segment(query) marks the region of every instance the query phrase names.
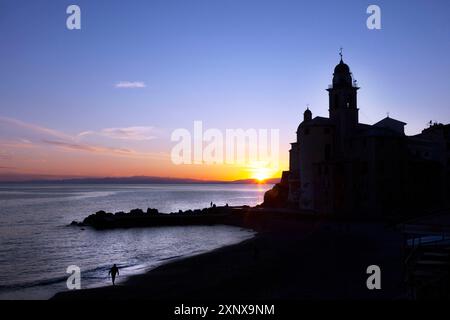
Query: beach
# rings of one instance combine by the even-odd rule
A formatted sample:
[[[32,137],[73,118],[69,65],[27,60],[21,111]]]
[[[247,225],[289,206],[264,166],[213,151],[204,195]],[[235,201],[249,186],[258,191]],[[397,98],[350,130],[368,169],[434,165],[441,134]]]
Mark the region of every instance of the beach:
[[[203,254],[171,262],[141,275],[132,276],[120,285],[58,293],[53,299],[139,299],[183,301],[199,300],[203,301],[239,299],[264,300],[330,300],[353,299],[407,299],[406,289],[402,283],[402,239],[400,233],[391,225],[374,221],[343,221],[319,218],[304,218],[299,215],[271,213],[267,212],[248,215],[239,222],[242,227],[251,228],[258,232],[254,238]],[[381,270],[381,290],[368,290],[366,283],[369,276],[366,271],[369,265],[378,265]]]
[[[66,290],[67,270],[68,266],[75,265],[80,267],[83,276],[82,289],[109,285],[108,271],[112,264],[118,264],[122,275],[140,274],[175,259],[195,255],[240,242],[253,236],[252,230],[232,226],[214,225],[171,225],[155,228],[123,228],[101,232],[89,227],[77,227],[69,226],[72,220],[80,220],[99,210],[105,210],[109,212],[128,211],[137,208],[157,207],[163,212],[202,208],[209,206],[211,201],[223,206],[227,203],[231,205],[256,204],[261,202],[264,192],[270,186],[230,184],[188,184],[178,185],[156,184],[69,184],[55,182],[44,184],[0,184],[0,200],[2,204],[0,218],[0,299],[49,299],[57,293]],[[121,277],[117,280],[121,283],[126,277]]]

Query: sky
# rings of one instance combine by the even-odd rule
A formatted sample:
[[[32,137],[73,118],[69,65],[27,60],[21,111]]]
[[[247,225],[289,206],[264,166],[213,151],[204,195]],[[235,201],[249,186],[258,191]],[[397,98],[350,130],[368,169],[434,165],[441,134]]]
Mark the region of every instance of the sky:
[[[450,121],[450,23],[450,2],[446,0],[401,1],[199,0],[150,0],[146,1],[84,0],[0,0],[0,177],[13,175],[82,176],[130,176],[141,175],[188,178],[232,180],[263,176],[279,176],[282,170],[288,169],[288,151],[307,104],[315,116],[328,116],[328,96],[325,90],[331,82],[334,67],[339,61],[339,48],[343,47],[344,60],[350,67],[361,88],[358,95],[361,122],[372,124],[389,115],[407,123],[406,134],[418,134],[430,120],[446,123]],[[279,129],[279,165],[256,164],[173,164],[171,152],[176,142],[170,140],[174,130],[184,128],[193,133],[194,121],[202,121],[204,129]],[[81,8],[81,30],[70,30],[66,28],[67,6],[75,4]],[[381,30],[369,30],[366,25],[367,6],[377,4],[381,10]]]

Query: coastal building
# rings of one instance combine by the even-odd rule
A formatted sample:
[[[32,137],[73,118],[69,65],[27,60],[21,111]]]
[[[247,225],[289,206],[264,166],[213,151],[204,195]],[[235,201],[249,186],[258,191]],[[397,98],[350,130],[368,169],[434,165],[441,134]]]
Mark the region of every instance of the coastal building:
[[[327,90],[329,97],[329,117],[313,117],[312,111],[307,108],[303,115],[303,120],[298,127],[296,141],[290,145],[289,172],[284,172],[282,181],[276,189],[278,195],[280,190],[285,188],[287,205],[305,210],[328,214],[388,215],[403,214],[407,211],[431,210],[449,205],[450,193],[450,125],[432,124],[420,134],[406,137],[404,129],[406,123],[392,118],[388,116],[372,125],[360,123],[357,94],[360,89],[355,81],[348,65],[344,63],[341,54],[341,60],[334,70],[332,83]],[[266,198],[270,203],[271,197],[270,191]]]

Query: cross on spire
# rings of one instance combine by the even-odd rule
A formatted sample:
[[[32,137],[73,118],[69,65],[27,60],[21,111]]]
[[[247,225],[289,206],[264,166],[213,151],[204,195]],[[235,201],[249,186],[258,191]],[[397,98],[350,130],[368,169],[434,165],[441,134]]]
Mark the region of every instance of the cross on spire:
[[[341,58],[341,62],[343,59],[343,47],[340,47],[339,54]]]

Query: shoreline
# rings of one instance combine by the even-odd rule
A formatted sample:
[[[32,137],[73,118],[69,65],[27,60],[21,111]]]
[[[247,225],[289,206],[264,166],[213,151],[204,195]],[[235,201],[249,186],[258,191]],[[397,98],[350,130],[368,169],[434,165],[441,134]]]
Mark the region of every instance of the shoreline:
[[[129,276],[121,285],[61,292],[52,297],[56,300],[127,299],[171,300],[196,300],[209,301],[213,300],[248,299],[255,300],[300,299],[304,300],[317,299],[401,299],[406,297],[406,289],[401,285],[402,273],[401,246],[402,240],[399,232],[392,227],[380,222],[336,221],[329,219],[309,219],[302,216],[298,217],[268,212],[257,214],[244,214],[232,225],[256,231],[255,236],[236,244],[215,249],[208,252],[171,261],[141,274]],[[366,267],[375,264],[379,265],[383,272],[383,290],[369,291],[366,286]]]
[[[218,225],[217,228],[230,228],[231,232],[235,233],[235,236],[231,237],[231,241],[223,242],[211,247],[177,254],[168,255],[155,259],[151,258],[147,259],[142,259],[136,263],[120,265],[120,275],[117,280],[115,285],[123,285],[132,277],[142,275],[164,265],[199,255],[215,251],[225,247],[232,246],[251,239],[257,235],[255,231],[234,226],[224,225]],[[3,300],[50,300],[56,295],[61,292],[68,292],[69,290],[65,289],[65,285],[68,275],[57,278],[44,279],[41,281],[30,284],[17,284],[0,292]],[[106,282],[108,268],[100,275],[104,277],[92,283],[92,274],[85,274],[93,271],[90,270],[82,270],[82,289],[95,289],[109,286],[111,283],[109,276]],[[192,227],[190,226],[179,226],[180,230]],[[213,230],[214,227],[209,226],[208,229]],[[84,276],[89,279],[84,281]],[[166,227],[170,229],[178,227]],[[135,230],[129,229],[130,233]],[[59,286],[55,291],[55,286]],[[209,233],[214,235],[214,232]]]
[[[106,299],[111,298],[116,299],[120,299],[120,295],[124,292],[113,292],[116,291],[123,290],[124,287],[135,288],[140,292],[142,283],[142,280],[146,281],[149,274],[164,272],[169,269],[192,263],[189,260],[198,258],[207,260],[209,255],[221,255],[223,251],[230,251],[239,250],[239,247],[253,244],[261,234],[253,230],[252,231],[256,232],[251,238],[243,240],[237,243],[223,246],[206,252],[183,257],[176,258],[168,261],[156,267],[138,274],[133,274],[125,277],[127,278],[115,286],[110,285],[83,289],[71,291],[65,291],[59,292],[49,299],[50,300],[83,299]],[[136,296],[132,298],[142,298],[140,293]],[[123,299],[131,299],[128,295],[127,297],[123,297]]]
[[[248,241],[255,239],[259,234],[259,233],[254,230],[240,227],[236,226],[226,225],[222,225],[222,226],[239,228],[254,232],[252,236],[246,239],[243,239],[237,243],[229,244],[224,245],[211,250],[199,253],[195,253],[191,255],[181,256],[177,256],[179,257],[165,259],[161,264],[154,267],[146,270],[142,272],[125,276],[125,279],[116,286],[128,285],[134,281],[133,278],[144,276],[148,273],[152,272],[152,271],[170,264],[184,261],[184,260],[193,258],[199,256],[205,255],[216,252],[229,247],[238,246]],[[102,288],[107,287],[111,287],[109,286],[104,286],[93,288],[87,288],[85,290]],[[214,225],[210,227],[221,226],[219,225]],[[56,295],[60,293],[59,291]]]

